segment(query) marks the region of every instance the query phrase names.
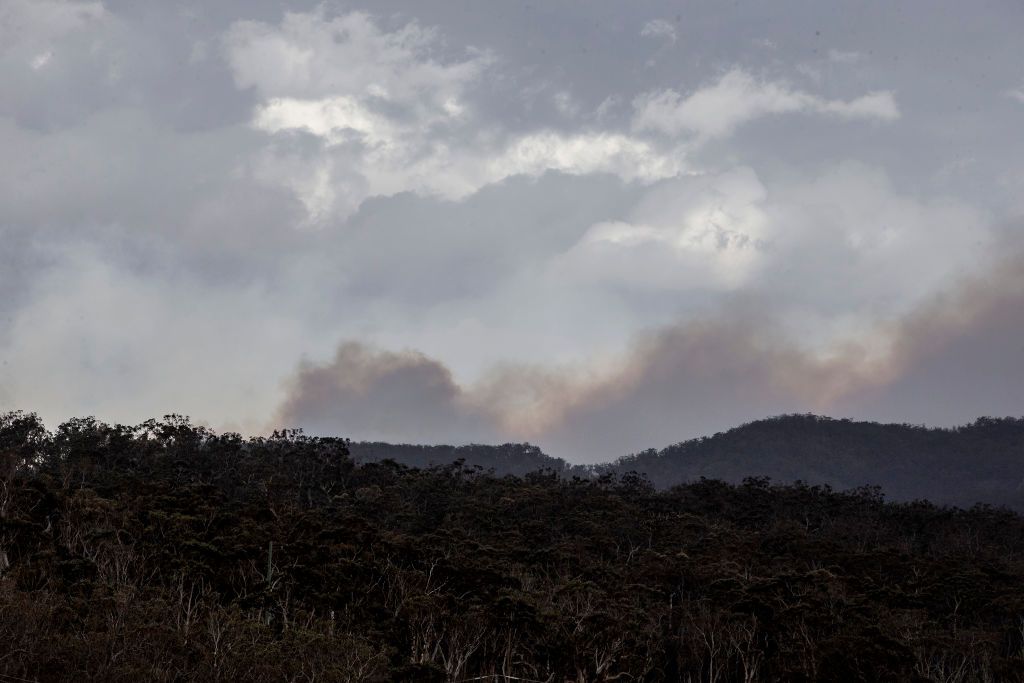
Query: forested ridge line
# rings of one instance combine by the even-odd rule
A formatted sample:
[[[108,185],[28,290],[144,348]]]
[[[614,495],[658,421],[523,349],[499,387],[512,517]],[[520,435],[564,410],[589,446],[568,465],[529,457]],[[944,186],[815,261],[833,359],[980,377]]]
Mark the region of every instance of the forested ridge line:
[[[705,479],[657,491],[642,475],[610,473],[580,479],[550,470],[502,478],[460,463],[418,471],[390,461],[356,464],[345,440],[284,431],[266,439],[217,434],[176,415],[130,427],[77,418],[49,431],[30,413],[0,415],[0,673],[5,680],[443,681],[529,679],[539,681],[979,681],[1024,679],[1024,519],[1006,508],[979,506],[967,509],[885,501],[876,487],[840,491],[808,484],[777,485],[759,477],[737,484]]]
[[[777,482],[801,481],[843,489],[878,485],[889,500],[912,501],[920,498],[965,507],[981,502],[1009,506],[1024,512],[1024,419],[983,417],[961,427],[941,428],[907,424],[884,424],[808,414],[789,414],[755,421],[712,435],[683,441],[660,449],[648,449],[605,463],[578,466],[548,455],[530,444],[444,446],[354,442],[349,447],[357,461],[392,459],[407,465],[419,467],[448,464],[460,459],[500,474],[522,474],[547,467],[568,476],[592,477],[607,473],[621,475],[633,471],[645,475],[655,487],[665,489],[703,477],[738,483],[751,476],[766,476]]]

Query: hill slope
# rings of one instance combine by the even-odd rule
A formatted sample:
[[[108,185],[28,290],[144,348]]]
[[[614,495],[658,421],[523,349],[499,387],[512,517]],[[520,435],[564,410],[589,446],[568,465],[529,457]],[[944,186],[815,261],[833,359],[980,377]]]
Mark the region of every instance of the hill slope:
[[[467,466],[491,470],[498,475],[518,475],[549,468],[566,476],[590,477],[609,472],[620,475],[633,470],[647,476],[654,485],[662,489],[704,477],[738,483],[748,477],[766,477],[782,482],[802,481],[844,489],[879,485],[887,497],[894,500],[928,499],[940,503],[969,506],[979,502],[1007,505],[1024,510],[1024,419],[981,418],[969,425],[953,429],[854,421],[811,415],[788,415],[757,421],[717,434],[627,456],[609,464],[590,466],[572,465],[529,444],[449,446],[397,445],[377,442],[349,444],[354,460],[366,462],[390,459],[405,465],[420,468],[463,460]]]
[[[888,498],[896,500],[928,499],[935,502],[970,506],[978,501],[1024,508],[1024,419],[1004,418],[980,418],[971,424],[951,430],[908,425],[849,421],[811,415],[790,415],[753,422],[710,437],[683,442],[658,451],[650,450],[622,458],[606,469],[617,472],[636,471],[647,475],[656,486],[665,487],[704,477],[740,483],[746,477],[766,476],[778,481],[804,481],[844,490],[866,485],[880,485]]]
[[[436,445],[393,444],[382,442],[351,442],[349,446],[352,458],[360,463],[390,460],[409,467],[424,468],[439,465],[446,465],[461,460],[469,467],[478,467],[486,471],[491,471],[498,476],[511,475],[519,476],[547,469],[559,472],[585,474],[587,469],[571,465],[561,458],[556,458],[543,453],[540,448],[527,443],[519,444],[510,443],[499,445],[474,444],[461,446]]]
[[[174,417],[130,427],[76,419],[48,432],[33,415],[0,414],[0,679],[15,681],[332,681],[356,683],[522,680],[543,681],[1024,681],[1024,518],[1004,509],[941,509],[926,503],[888,504],[869,490],[839,493],[818,487],[701,481],[659,492],[633,477],[580,480],[547,474],[494,478],[456,466],[419,470],[391,463],[355,464],[344,440],[285,432],[266,439],[211,432]]]

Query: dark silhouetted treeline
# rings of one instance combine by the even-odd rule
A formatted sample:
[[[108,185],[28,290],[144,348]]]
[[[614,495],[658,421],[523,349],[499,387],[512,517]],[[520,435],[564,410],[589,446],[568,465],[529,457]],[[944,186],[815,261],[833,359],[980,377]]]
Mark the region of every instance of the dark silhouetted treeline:
[[[356,465],[342,439],[311,438],[292,431],[255,439],[209,432],[175,416],[130,427],[77,419],[48,432],[32,414],[0,414],[0,680],[45,681],[578,681],[991,681],[1024,679],[1024,519],[1005,509],[978,507],[965,511],[923,503],[886,503],[875,488],[842,492],[811,485],[776,486],[761,478],[734,485],[708,479],[657,491],[638,475],[569,478],[556,471],[498,478],[460,464],[417,471],[389,461]]]
[[[461,461],[467,466],[480,468],[498,476],[511,475],[519,476],[543,470],[551,470],[570,476],[588,477],[594,475],[594,468],[574,466],[559,458],[552,457],[542,452],[540,448],[529,443],[493,445],[475,444],[462,446],[394,444],[379,442],[354,442],[349,444],[352,457],[357,462],[378,462],[384,460],[391,460],[403,465],[422,469],[440,465],[446,465]]]
[[[613,463],[588,466],[573,465],[545,454],[530,444],[450,446],[426,446],[377,443],[352,443],[352,454],[359,461],[377,461],[388,458],[416,468],[461,461],[503,475],[550,469],[567,476],[592,477],[607,473],[641,472],[659,489],[706,477],[738,484],[750,476],[766,476],[777,482],[801,481],[846,489],[862,486],[880,486],[889,500],[908,501],[923,499],[965,507],[981,502],[1007,506],[1024,511],[1024,418],[981,418],[969,425],[953,429],[842,420],[812,415],[787,415],[749,423],[725,432],[623,457]]]

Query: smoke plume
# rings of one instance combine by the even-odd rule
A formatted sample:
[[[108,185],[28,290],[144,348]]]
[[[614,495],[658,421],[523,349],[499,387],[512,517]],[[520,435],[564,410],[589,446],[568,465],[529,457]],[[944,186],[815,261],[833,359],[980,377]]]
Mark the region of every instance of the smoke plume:
[[[982,278],[964,282],[902,318],[878,323],[866,335],[834,343],[823,349],[801,343],[766,314],[745,310],[677,324],[642,334],[619,360],[598,366],[556,369],[532,366],[507,366],[495,369],[474,384],[461,386],[442,362],[414,352],[393,353],[350,342],[342,344],[333,360],[325,364],[304,363],[290,383],[289,394],[277,416],[277,423],[362,439],[464,443],[473,441],[530,440],[554,454],[579,462],[603,461],[634,451],[707,434],[763,416],[795,412],[815,412],[861,418],[949,425],[966,422],[980,415],[1024,414],[1024,259],[1015,259]]]

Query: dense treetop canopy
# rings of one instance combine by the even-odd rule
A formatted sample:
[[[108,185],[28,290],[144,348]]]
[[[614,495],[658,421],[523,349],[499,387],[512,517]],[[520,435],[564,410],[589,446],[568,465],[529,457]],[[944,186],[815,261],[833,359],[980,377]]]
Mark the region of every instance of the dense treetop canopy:
[[[390,461],[355,463],[343,438],[312,438],[289,430],[264,439],[214,433],[175,416],[130,427],[77,418],[48,432],[33,415],[10,413],[0,419],[0,674],[27,680],[123,680],[456,681],[498,676],[537,681],[977,680],[1016,679],[1024,674],[1024,520],[1006,509],[982,506],[964,510],[925,503],[887,503],[875,487],[840,492],[823,485],[774,485],[764,478],[733,485],[707,478],[657,491],[642,475],[605,473],[583,478],[549,470],[501,478],[460,463],[420,470]]]

